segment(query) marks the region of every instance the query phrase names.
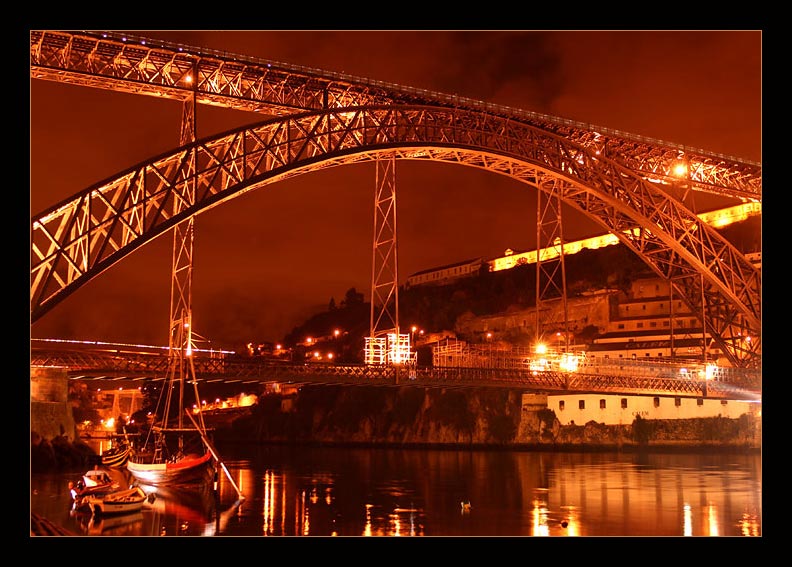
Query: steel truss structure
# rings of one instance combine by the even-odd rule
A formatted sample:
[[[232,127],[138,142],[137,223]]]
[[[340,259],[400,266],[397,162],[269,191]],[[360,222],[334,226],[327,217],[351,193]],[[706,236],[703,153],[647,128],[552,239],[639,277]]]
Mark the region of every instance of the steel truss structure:
[[[532,372],[526,368],[440,367],[433,368],[359,364],[355,365],[310,364],[250,359],[232,359],[196,356],[194,361],[196,382],[246,385],[270,382],[300,384],[387,386],[413,385],[423,387],[488,387],[517,388],[552,393],[558,392],[601,393],[740,399],[754,401],[761,400],[761,372],[744,369],[724,369],[734,371],[712,380],[644,375],[633,366],[620,373],[618,362],[611,368],[591,369],[573,373],[554,371]],[[68,368],[69,378],[75,380],[95,380],[111,382],[146,381],[161,382],[168,371],[169,359],[167,354],[160,355],[69,350],[36,350],[32,351],[31,366],[56,366]]]
[[[356,81],[344,76],[209,53],[172,46],[125,41],[111,34],[36,31],[31,34],[31,77],[180,99],[194,95],[197,103],[241,105],[276,117],[219,137],[198,140],[166,155],[136,166],[32,218],[31,275],[31,318],[35,321],[74,290],[144,244],[195,215],[250,190],[300,174],[335,166],[381,159],[433,160],[481,168],[510,177],[544,191],[551,186],[559,199],[594,219],[643,259],[659,275],[672,281],[675,295],[684,299],[693,312],[706,313],[706,329],[736,367],[761,367],[761,275],[743,255],[663,188],[673,177],[672,168],[681,156],[688,162],[690,188],[748,200],[761,201],[761,165],[546,116],[379,83]],[[193,163],[194,171],[185,181],[185,170]],[[195,188],[194,202],[187,198],[189,187]],[[322,110],[294,113],[315,106]],[[703,284],[692,276],[701,273]]]
[[[426,104],[473,110],[529,124],[558,135],[587,149],[596,155],[618,160],[624,167],[660,182],[677,183],[673,167],[682,156],[688,161],[691,189],[753,201],[761,201],[761,164],[604,127],[446,94],[332,72],[145,38],[114,31],[31,31],[31,78],[49,80],[122,92],[181,100],[195,93],[196,103],[272,115],[284,116],[301,111],[383,104]]]

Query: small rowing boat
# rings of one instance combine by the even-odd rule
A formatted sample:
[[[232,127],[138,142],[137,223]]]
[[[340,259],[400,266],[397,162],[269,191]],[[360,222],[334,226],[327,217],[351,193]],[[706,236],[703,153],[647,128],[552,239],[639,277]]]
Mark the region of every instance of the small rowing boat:
[[[138,485],[134,487],[109,493],[102,496],[90,496],[85,498],[84,501],[91,509],[94,515],[101,515],[122,514],[136,512],[140,511],[149,497]]]

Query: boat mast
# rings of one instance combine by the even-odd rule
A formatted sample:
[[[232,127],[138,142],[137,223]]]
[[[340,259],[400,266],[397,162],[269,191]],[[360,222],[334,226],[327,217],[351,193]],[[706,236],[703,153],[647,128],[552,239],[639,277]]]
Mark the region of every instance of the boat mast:
[[[178,429],[183,430],[184,385],[187,378],[194,382],[194,376],[186,377],[190,372],[194,372],[192,362],[192,316],[191,289],[193,262],[194,216],[190,217],[174,227],[171,287],[169,342],[169,375],[168,386],[171,390],[176,382],[179,386],[178,410]],[[181,174],[181,199],[174,200],[174,214],[195,203],[195,152],[187,152]],[[195,142],[195,91],[183,102],[180,139],[182,147]],[[166,418],[163,424],[167,428],[167,419],[170,409],[171,392],[167,395],[168,403],[165,409]],[[178,451],[183,451],[184,439],[180,432],[178,439]],[[198,397],[196,385],[196,402]]]

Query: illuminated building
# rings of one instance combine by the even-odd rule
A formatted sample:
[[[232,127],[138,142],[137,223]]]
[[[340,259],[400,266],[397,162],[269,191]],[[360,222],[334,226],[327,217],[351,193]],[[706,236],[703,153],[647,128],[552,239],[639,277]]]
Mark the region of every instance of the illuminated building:
[[[517,252],[507,248],[503,256],[484,261],[480,258],[460,262],[417,272],[408,277],[405,283],[405,287],[421,285],[445,285],[458,279],[475,275],[484,267],[491,272],[509,269],[522,265],[536,263],[538,255],[542,261],[552,260],[560,255],[557,247],[550,247],[537,250]],[[699,214],[700,218],[715,228],[722,228],[736,222],[743,221],[754,216],[761,215],[761,203],[753,202]],[[565,255],[575,254],[585,249],[594,250],[620,243],[618,237],[612,234],[606,234],[563,244],[563,251]],[[761,252],[746,255],[757,267],[761,267]]]
[[[482,268],[484,264],[481,258],[477,258],[448,265],[416,272],[407,278],[405,287],[409,287],[419,285],[444,285],[461,278],[472,276],[478,274]]]
[[[592,394],[572,392],[561,394],[523,394],[522,405],[525,411],[534,411],[545,407],[552,410],[561,425],[584,425],[591,421],[606,425],[631,425],[636,417],[655,420],[668,420],[719,417],[736,419],[745,414],[761,416],[761,403],[747,401],[689,397]]]

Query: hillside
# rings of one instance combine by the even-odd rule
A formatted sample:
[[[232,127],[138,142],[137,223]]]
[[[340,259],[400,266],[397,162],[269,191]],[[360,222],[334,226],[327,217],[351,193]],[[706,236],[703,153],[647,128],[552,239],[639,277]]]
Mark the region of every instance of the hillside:
[[[413,324],[427,333],[436,333],[454,329],[457,318],[464,314],[479,316],[496,314],[512,309],[526,309],[536,304],[536,264],[525,264],[509,270],[486,272],[445,285],[399,287],[399,319],[406,332]],[[337,307],[331,299],[327,311],[318,313],[294,328],[283,340],[283,344],[300,357],[311,348],[323,353],[333,350],[336,362],[361,362],[364,345],[364,337],[368,336],[370,321],[370,303],[363,301],[363,295],[352,287]],[[585,250],[565,257],[568,296],[573,297],[585,291],[607,287],[626,290],[633,280],[651,273],[648,266],[625,246],[620,244],[595,250]],[[761,251],[761,215],[718,230],[727,240],[744,253]],[[310,345],[303,344],[307,336],[313,338]],[[336,329],[340,330],[340,337],[333,334]]]

